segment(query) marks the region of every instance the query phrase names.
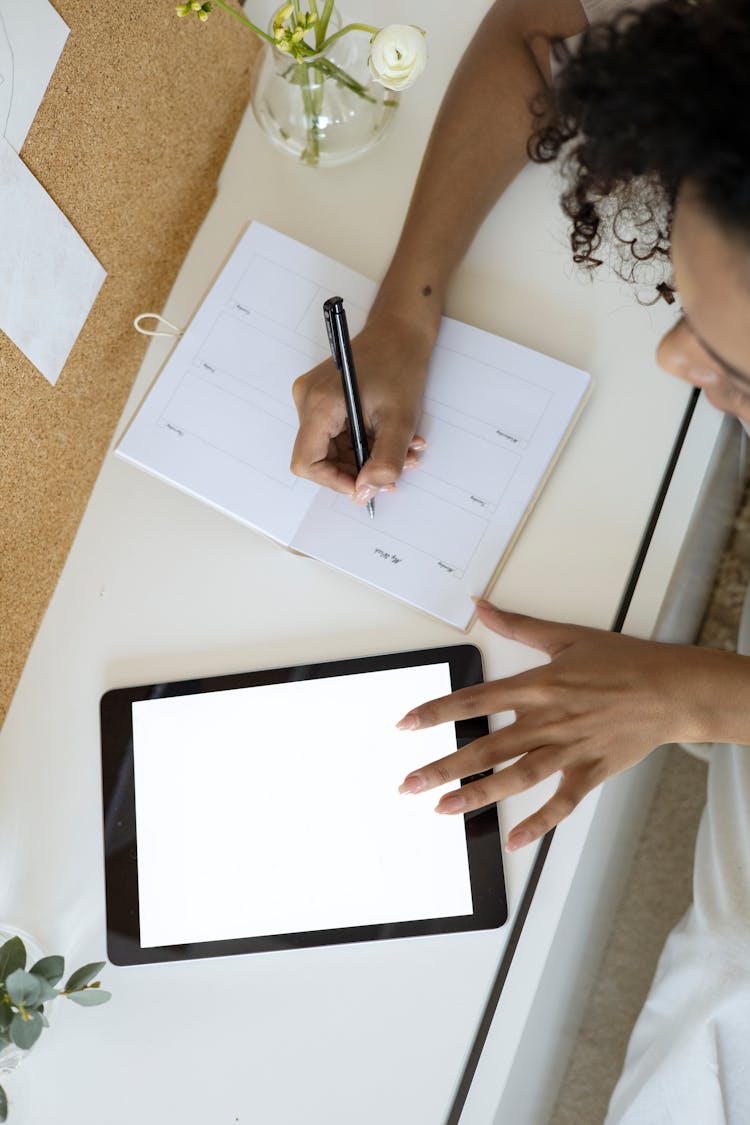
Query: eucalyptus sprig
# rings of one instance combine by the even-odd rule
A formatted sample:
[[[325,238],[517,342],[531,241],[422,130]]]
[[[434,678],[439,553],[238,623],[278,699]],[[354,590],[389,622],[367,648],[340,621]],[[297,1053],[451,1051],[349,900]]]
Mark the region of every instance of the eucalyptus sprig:
[[[23,1050],[30,1050],[48,1024],[44,1005],[61,995],[82,1006],[95,1006],[107,1002],[112,994],[100,988],[100,982],[95,980],[106,962],[88,963],[70,975],[63,988],[55,988],[64,975],[64,958],[56,955],[41,958],[26,972],[27,953],[23,941],[18,937],[12,937],[0,947],[0,1051],[11,1043]],[[6,1122],[8,1111],[7,1096],[0,1085],[0,1122]]]

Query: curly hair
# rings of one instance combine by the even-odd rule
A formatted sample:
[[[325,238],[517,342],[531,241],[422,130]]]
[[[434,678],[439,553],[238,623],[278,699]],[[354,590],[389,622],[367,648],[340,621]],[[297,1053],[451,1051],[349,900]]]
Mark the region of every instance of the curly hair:
[[[750,3],[746,0],[662,0],[643,10],[625,9],[610,24],[592,24],[573,51],[563,40],[552,41],[553,58],[562,66],[551,89],[538,97],[531,108],[536,122],[528,147],[529,157],[540,164],[560,158],[566,187],[561,198],[562,209],[572,222],[571,245],[575,262],[591,270],[601,264],[605,243],[614,254],[614,268],[624,279],[656,288],[656,295],[673,301],[668,266],[671,221],[678,188],[689,178],[707,211],[729,236],[750,245]]]

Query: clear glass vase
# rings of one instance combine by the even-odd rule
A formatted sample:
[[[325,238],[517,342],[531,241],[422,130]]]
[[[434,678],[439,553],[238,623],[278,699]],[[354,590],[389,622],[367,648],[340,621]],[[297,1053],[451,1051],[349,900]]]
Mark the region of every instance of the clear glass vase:
[[[251,102],[256,120],[274,145],[310,166],[333,166],[347,162],[365,153],[382,138],[392,120],[398,104],[399,95],[374,82],[367,64],[370,46],[369,35],[360,31],[352,31],[337,39],[328,49],[301,62],[269,45],[264,45],[264,57],[257,71]],[[334,9],[328,28],[329,37],[342,27],[340,17]]]

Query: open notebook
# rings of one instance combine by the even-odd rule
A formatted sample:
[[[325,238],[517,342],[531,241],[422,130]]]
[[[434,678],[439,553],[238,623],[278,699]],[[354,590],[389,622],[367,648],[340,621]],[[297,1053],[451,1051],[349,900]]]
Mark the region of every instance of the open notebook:
[[[331,294],[343,295],[352,337],[361,329],[377,285],[331,259],[261,224],[251,223],[176,346],[116,450],[120,456],[297,551],[323,561],[463,630],[469,626],[475,608],[469,596],[485,592],[506,556],[586,396],[591,377],[580,370],[470,326],[444,318],[430,368],[419,431],[429,443],[419,468],[403,475],[395,493],[377,495],[374,519],[348,499],[295,477],[288,468],[298,423],[290,389],[295,378],[330,355],[321,305]]]

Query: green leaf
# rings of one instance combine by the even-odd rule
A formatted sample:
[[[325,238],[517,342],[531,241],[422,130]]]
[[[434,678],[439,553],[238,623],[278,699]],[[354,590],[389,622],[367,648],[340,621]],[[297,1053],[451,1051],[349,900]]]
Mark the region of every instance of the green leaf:
[[[43,977],[32,971],[30,975],[38,982],[40,990],[38,1003],[56,999],[58,995],[57,990]]]
[[[8,1106],[7,1099],[4,1089],[0,1085],[0,1123],[7,1121]]]
[[[64,989],[65,993],[73,992],[84,987],[99,973],[107,962],[98,962],[85,965],[73,973],[66,983]]]
[[[26,1019],[19,1013],[15,1013],[10,1027],[11,1037],[14,1043],[22,1049],[26,1050],[30,1049],[39,1037],[43,1029],[42,1017],[36,1012],[29,1012]]]
[[[32,1007],[40,1002],[41,984],[40,979],[21,969],[17,969],[7,977],[5,988],[12,1002],[18,1006]]]
[[[17,969],[25,969],[26,961],[26,949],[20,937],[12,937],[0,947],[0,982],[5,982],[8,976]]]
[[[1,1050],[10,1043],[10,1039],[8,1035],[4,1032],[0,1032],[0,1050]]]
[[[0,1035],[10,1024],[13,1013],[9,1003],[0,1001]]]
[[[99,989],[87,989],[77,991],[68,995],[68,999],[82,1006],[97,1006],[107,1002],[111,997],[111,993],[105,990]]]
[[[40,976],[47,980],[50,985],[54,985],[58,983],[62,976],[64,971],[64,959],[60,956],[49,956],[41,959],[34,964],[29,971],[35,975]]]

